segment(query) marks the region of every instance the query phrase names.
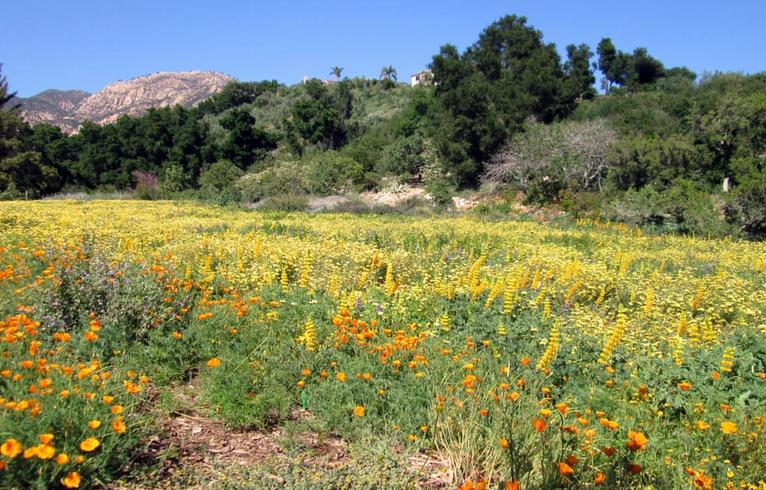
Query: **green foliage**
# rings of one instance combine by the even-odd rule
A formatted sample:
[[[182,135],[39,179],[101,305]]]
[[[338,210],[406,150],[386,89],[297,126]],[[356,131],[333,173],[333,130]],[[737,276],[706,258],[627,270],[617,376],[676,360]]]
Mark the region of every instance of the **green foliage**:
[[[425,140],[421,134],[414,134],[413,135],[399,138],[387,148],[379,167],[381,172],[409,178],[410,177],[419,175],[425,163],[423,154],[425,150]]]
[[[292,143],[299,151],[307,144],[315,145],[323,149],[333,149],[338,148],[346,142],[347,134],[344,115],[347,111],[350,92],[346,95],[345,99],[333,97],[321,81],[314,79],[304,83],[304,89],[306,96],[295,103],[291,111],[290,118],[287,123],[287,130],[292,138]]]
[[[524,120],[531,115],[546,123],[566,115],[571,109],[574,99],[583,95],[590,71],[587,59],[591,52],[585,47],[571,49],[566,74],[554,45],[544,43],[542,33],[527,25],[524,17],[506,16],[487,27],[476,42],[461,55],[453,45],[444,45],[432,61],[436,97],[444,111],[436,136],[441,155],[458,183],[462,185],[471,184],[482,170],[481,165],[497,151],[508,136],[519,129]]]
[[[367,128],[363,133],[349,142],[341,151],[342,154],[360,163],[366,172],[370,172],[381,169],[381,164],[387,147],[395,142],[390,132],[389,124],[385,123],[379,123]]]
[[[183,167],[178,164],[171,164],[163,167],[160,179],[160,190],[165,193],[170,194],[180,192],[192,186],[188,174],[185,173]]]
[[[0,73],[0,198],[12,198],[26,195],[30,197],[38,197],[42,194],[56,191],[60,188],[61,180],[58,170],[49,160],[47,156],[36,151],[33,142],[33,132],[20,116],[17,107],[5,107],[16,93],[8,93],[6,77]]]
[[[305,160],[310,181],[311,191],[320,194],[342,193],[358,187],[365,182],[364,167],[354,159],[334,151],[327,151],[308,156]]]
[[[233,108],[252,103],[258,99],[261,95],[276,92],[283,89],[283,86],[276,81],[264,81],[258,82],[246,82],[232,81],[225,86],[222,91],[214,95],[203,101],[198,105],[198,109],[204,114],[219,114]]]
[[[629,190],[605,206],[604,213],[607,218],[639,226],[648,226],[659,230],[702,235],[723,236],[736,232],[727,223],[722,210],[716,208],[716,204],[708,192],[689,180],[679,179],[670,187],[660,192],[650,184],[638,190]]]
[[[203,197],[221,203],[239,201],[239,194],[236,189],[236,182],[243,175],[243,171],[232,162],[225,160],[221,160],[214,163],[203,172],[199,179],[200,190]]]
[[[282,211],[286,212],[305,211],[309,205],[309,199],[307,195],[295,192],[291,192],[283,194],[274,195],[263,200],[259,208],[264,211]]]
[[[762,239],[766,237],[766,172],[762,172],[752,176],[736,189],[733,199],[733,204],[729,210],[730,218],[749,236],[753,238]]]
[[[261,128],[257,127],[255,118],[246,109],[238,108],[229,112],[219,123],[228,131],[226,138],[221,146],[221,155],[232,162],[241,169],[252,167],[258,169],[262,166],[262,162],[268,157],[269,153],[277,147],[277,140],[276,136]]]
[[[651,183],[660,190],[670,187],[677,178],[684,177],[691,178],[700,177],[697,171],[700,160],[699,150],[690,139],[675,135],[669,138],[662,139],[656,138],[644,138],[624,139],[615,147],[610,159],[610,169],[609,178],[611,183],[621,190],[626,190],[632,188],[638,189]]]
[[[646,89],[667,75],[664,65],[658,60],[649,55],[646,48],[637,48],[630,54],[617,50],[610,38],[603,38],[597,47],[598,59],[598,68],[605,76],[607,92],[611,91],[614,86],[623,87],[632,92]],[[672,75],[688,76],[694,74],[685,68],[676,68]],[[692,80],[696,77],[692,76]]]
[[[301,194],[309,192],[312,187],[304,165],[300,162],[289,161],[278,163],[267,169],[258,173],[249,173],[238,180],[236,186],[241,193],[244,202],[255,202],[263,199],[282,196],[288,194]]]

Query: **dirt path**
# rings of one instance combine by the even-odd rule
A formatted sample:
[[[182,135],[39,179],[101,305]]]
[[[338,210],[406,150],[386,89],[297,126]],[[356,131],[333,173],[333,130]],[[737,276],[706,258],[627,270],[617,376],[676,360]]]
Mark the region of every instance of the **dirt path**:
[[[293,488],[297,470],[300,475],[342,475],[353,474],[355,464],[348,445],[343,439],[333,436],[323,436],[311,430],[286,431],[284,427],[274,427],[267,430],[247,430],[233,429],[206,414],[196,395],[199,391],[194,383],[177,386],[172,393],[172,410],[157,408],[155,415],[161,422],[156,433],[142,441],[142,449],[134,457],[133,467],[128,470],[124,479],[108,486],[109,490],[244,488]],[[445,488],[450,479],[444,462],[431,455],[417,454],[401,458],[406,468],[400,471],[411,474],[411,485],[423,488]],[[294,426],[301,427],[300,422],[310,420],[313,414],[305,410],[295,408],[288,419]],[[310,483],[300,488],[321,488],[325,486],[319,478],[315,487]]]

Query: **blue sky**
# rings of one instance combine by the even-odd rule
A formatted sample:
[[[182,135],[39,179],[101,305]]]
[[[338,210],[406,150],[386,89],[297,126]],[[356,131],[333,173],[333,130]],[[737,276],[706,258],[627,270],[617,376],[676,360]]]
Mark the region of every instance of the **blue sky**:
[[[459,1],[453,0],[273,1],[78,0],[62,1],[18,0],[2,5],[3,19],[0,34],[0,60],[11,89],[26,97],[48,88],[81,89],[94,92],[110,82],[164,70],[210,70],[226,73],[242,80],[276,79],[286,83],[297,83],[304,75],[328,78],[331,66],[344,66],[344,76],[377,77],[382,66],[393,64],[402,80],[427,65],[443,43],[455,43],[461,50],[475,41],[483,28],[505,14],[523,15],[563,52],[566,44],[586,42],[594,49],[601,37],[611,37],[619,49],[627,51],[642,45],[668,66],[684,65],[699,73],[705,70],[754,72],[766,71],[766,57],[762,48],[766,45],[766,0],[677,0],[625,2],[555,0]]]

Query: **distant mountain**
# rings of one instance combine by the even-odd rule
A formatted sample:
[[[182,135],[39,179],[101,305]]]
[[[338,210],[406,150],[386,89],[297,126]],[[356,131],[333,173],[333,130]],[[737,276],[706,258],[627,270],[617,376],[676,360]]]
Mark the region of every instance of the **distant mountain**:
[[[70,133],[77,129],[81,122],[75,118],[75,114],[82,101],[92,94],[77,90],[60,90],[50,89],[29,98],[17,98],[13,100],[12,104],[18,103],[22,105],[22,114],[29,124],[47,123],[59,126],[63,131]]]
[[[76,132],[80,125],[87,120],[99,124],[107,124],[113,122],[121,115],[140,115],[150,108],[180,105],[190,107],[220,91],[232,78],[223,74],[212,72],[191,71],[187,72],[162,72],[110,84],[94,94],[76,90],[48,90],[28,98],[19,98],[15,102],[22,104],[21,110],[24,117],[31,125],[44,122],[58,126],[66,133]]]

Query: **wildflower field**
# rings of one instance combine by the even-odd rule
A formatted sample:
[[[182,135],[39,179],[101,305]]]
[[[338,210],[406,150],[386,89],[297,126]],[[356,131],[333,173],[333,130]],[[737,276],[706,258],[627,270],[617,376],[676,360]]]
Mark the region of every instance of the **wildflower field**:
[[[473,217],[420,218],[378,215],[261,213],[180,202],[0,202],[0,488],[85,488],[125,480],[151,468],[136,460],[147,439],[163,439],[162,418],[173,410],[170,394],[180,383],[194,383],[201,413],[233,429],[258,433],[278,426],[336,437],[349,444],[349,459],[331,468],[315,468],[292,459],[278,468],[243,467],[240,482],[219,481],[216,487],[466,488],[766,488],[766,244],[643,234],[635,229],[594,222],[564,227],[521,221],[494,221]],[[415,461],[427,455],[440,463],[441,479],[426,477]],[[280,471],[276,481],[262,477]]]

